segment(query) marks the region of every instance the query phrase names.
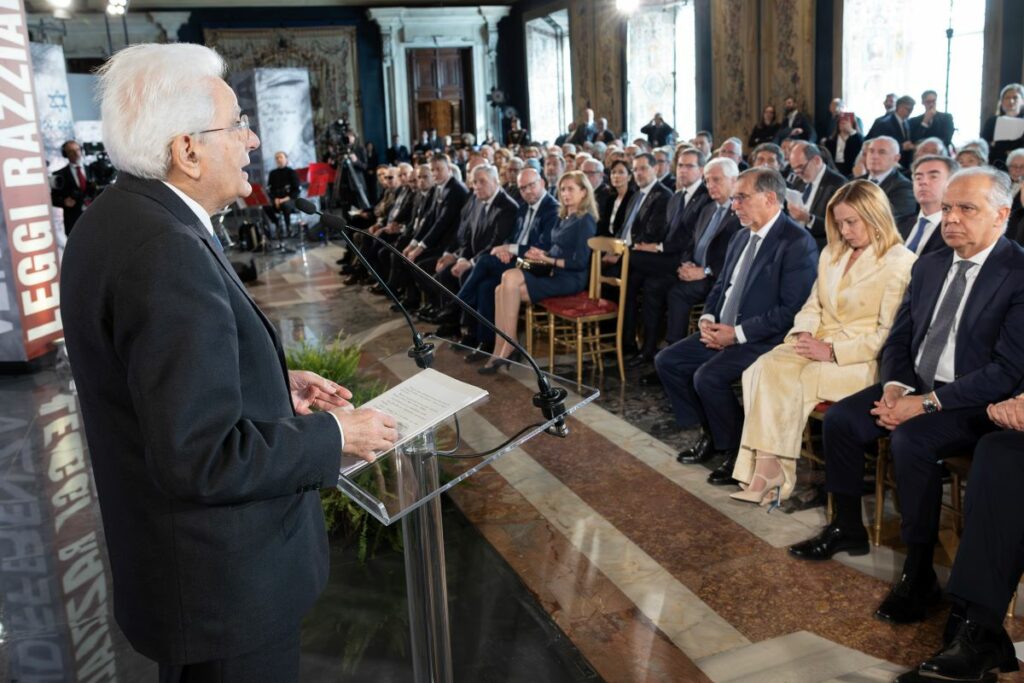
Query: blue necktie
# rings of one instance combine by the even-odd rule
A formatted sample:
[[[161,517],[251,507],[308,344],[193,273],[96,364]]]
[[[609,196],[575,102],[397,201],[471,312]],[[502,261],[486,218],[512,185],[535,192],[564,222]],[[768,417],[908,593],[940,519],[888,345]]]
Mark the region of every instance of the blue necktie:
[[[711,242],[716,235],[721,222],[726,211],[726,207],[719,206],[715,211],[710,222],[700,237],[696,247],[694,257],[697,264],[703,266],[707,265],[705,261],[708,248]]]
[[[211,235],[214,244],[219,251],[223,253],[223,245],[221,241],[218,236],[214,232]]]
[[[916,254],[924,233],[925,229],[929,222],[925,217],[921,217],[917,225],[916,231],[913,236],[907,247],[908,249]]]
[[[810,197],[812,192],[813,187],[813,183],[811,183],[806,185],[802,193],[802,201],[805,207],[807,206]]]

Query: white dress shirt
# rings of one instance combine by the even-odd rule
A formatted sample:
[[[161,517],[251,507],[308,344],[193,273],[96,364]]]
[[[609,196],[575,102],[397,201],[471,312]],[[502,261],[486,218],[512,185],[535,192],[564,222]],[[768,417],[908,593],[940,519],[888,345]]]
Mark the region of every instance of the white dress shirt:
[[[630,246],[634,243],[633,236],[633,230],[635,227],[637,218],[647,197],[654,186],[658,183],[657,178],[646,186],[638,189],[639,197],[635,206],[636,215],[633,224],[629,226],[629,233],[623,235],[623,240]],[[629,221],[629,215],[627,215],[626,220]]]
[[[522,248],[526,246],[532,228],[532,224],[536,221],[540,205],[547,195],[543,194],[539,200],[533,204],[528,205],[527,213],[523,218],[529,217],[529,223],[523,226],[523,230],[518,242],[505,245],[510,253],[514,255],[520,255],[524,253]]]
[[[764,243],[770,230],[781,214],[781,211],[775,214],[770,220],[755,233],[751,230],[752,234],[756,234],[759,238],[755,247],[754,258],[751,262],[751,267],[756,257],[757,253]],[[724,310],[726,303],[733,292],[733,284],[737,275],[736,268],[734,268],[727,287],[724,293],[721,305],[719,310]],[[734,327],[737,343],[742,344],[746,342],[746,339],[742,329],[742,325],[738,325]],[[751,248],[752,239],[750,239],[736,260],[737,267],[742,263],[747,250]],[[700,319],[702,321],[707,320],[711,322],[716,322],[714,314],[703,314]]]
[[[969,259],[963,259],[954,252],[953,259],[936,302],[935,309],[929,322],[929,326],[933,323],[942,301],[956,274],[957,270],[956,266],[960,261],[967,260],[978,265],[972,268],[965,273],[965,290],[947,340],[939,359],[934,380],[938,382],[948,383],[956,380],[955,369],[955,357],[956,339],[962,314],[969,299],[973,286],[985,263],[997,243],[994,243]],[[903,387],[908,394],[916,389],[900,382],[887,382],[886,387],[893,384]],[[915,359],[915,373],[919,365],[924,346],[923,342]]]
[[[219,241],[213,230],[211,218],[204,208],[197,202],[178,188],[171,184],[165,181],[160,181],[170,189],[191,209],[206,229],[215,240]],[[338,427],[342,448],[344,448],[345,438],[343,428],[339,418],[331,413]]]
[[[823,159],[819,171],[811,183],[811,191],[807,201],[804,207],[805,211],[810,215],[810,208],[814,202],[822,179],[825,173],[826,167]],[[812,227],[815,219],[814,216],[810,216],[804,225],[808,228]]]
[[[869,173],[869,179],[879,185],[881,185],[895,170],[895,165],[893,168],[879,176],[874,176]]]

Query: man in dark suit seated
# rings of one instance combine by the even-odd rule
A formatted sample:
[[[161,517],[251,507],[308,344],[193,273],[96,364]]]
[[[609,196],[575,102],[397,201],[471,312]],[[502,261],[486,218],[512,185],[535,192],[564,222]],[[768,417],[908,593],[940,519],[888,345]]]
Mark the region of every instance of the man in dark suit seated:
[[[407,147],[401,144],[399,135],[395,133],[392,137],[392,143],[386,152],[386,160],[388,164],[393,165],[399,163],[412,161]]]
[[[939,138],[943,142],[944,148],[948,152],[952,142],[952,138],[955,128],[952,115],[946,112],[938,112],[937,107],[937,93],[933,90],[925,90],[921,96],[921,102],[925,109],[924,114],[909,119],[911,140],[916,144],[922,140],[931,137]]]
[[[862,178],[877,184],[887,196],[891,205],[894,218],[897,222],[917,213],[918,207],[913,195],[913,187],[909,180],[898,169],[899,145],[892,137],[883,136],[864,142],[864,162],[868,172]]]
[[[301,192],[300,182],[296,171],[289,166],[287,154],[283,151],[278,151],[275,155],[276,168],[269,172],[267,187],[267,195],[271,203],[263,208],[279,239],[289,233],[289,224],[291,215],[295,212],[294,200],[300,196]],[[278,222],[283,216],[283,226]]]
[[[226,81],[224,60],[206,46],[137,44],[116,53],[101,69],[103,136],[120,178],[95,201],[79,222],[65,252],[61,276],[64,329],[81,406],[109,554],[117,622],[134,649],[159,664],[159,681],[298,682],[300,621],[324,588],[328,574],[328,547],[318,489],[336,486],[342,452],[371,461],[396,440],[395,420],[371,409],[350,409],[347,390],[311,372],[289,371],[275,327],[261,312],[238,279],[212,230],[211,215],[252,191],[241,169],[259,144]]]
[[[665,254],[667,233],[667,206],[672,193],[657,180],[654,154],[644,152],[636,155],[633,160],[634,179],[638,187],[625,209],[625,218],[621,231],[616,237],[624,241],[631,249],[627,287],[627,302],[623,317],[623,352],[632,356],[639,354],[635,343],[637,318],[636,313],[646,278],[657,276],[667,269],[671,273],[678,256],[678,248],[673,244],[668,244],[668,249],[675,249],[675,254]],[[619,267],[617,256],[605,256],[606,262],[616,273]],[[653,356],[645,359],[641,356],[634,363],[653,360]],[[648,333],[657,335],[656,331]]]
[[[581,170],[590,182],[594,192],[595,203],[599,207],[603,206],[610,196],[614,191],[606,180],[604,165],[600,160],[592,158],[588,158],[581,163]]]
[[[458,293],[459,297],[493,324],[495,310],[494,291],[501,281],[502,273],[515,266],[516,258],[526,254],[529,248],[550,246],[550,234],[558,223],[558,203],[545,189],[543,180],[537,170],[527,166],[518,176],[518,187],[525,202],[517,210],[515,229],[507,244],[498,245],[478,259]],[[471,331],[462,340],[463,345],[493,350],[494,332],[485,326],[467,318],[465,322]],[[482,353],[471,356],[471,360],[482,360],[486,357]]]
[[[947,248],[941,232],[942,206],[942,197],[950,177],[959,170],[959,166],[954,159],[944,156],[923,156],[914,161],[912,172],[914,196],[920,207],[918,214],[905,217],[896,224],[904,240],[905,246],[919,256],[928,253]]]
[[[417,191],[415,174],[411,165],[407,163],[401,163],[389,170],[389,174],[393,174],[395,179],[391,181],[395,193],[395,200],[383,221],[368,230],[384,241],[393,245],[399,240],[405,228],[412,220]],[[391,258],[392,254],[377,240],[366,240],[363,249],[364,255],[381,278],[387,280],[390,274]],[[387,294],[379,282],[375,282],[367,287],[371,293],[382,295]]]
[[[802,206],[792,202],[788,203],[787,210],[793,219],[807,228],[821,252],[827,244],[825,213],[829,202],[836,191],[845,184],[846,180],[842,175],[828,168],[817,145],[800,141],[793,145],[790,155],[790,162],[793,172],[803,181],[802,194]]]
[[[695,206],[693,225],[689,227],[682,218],[688,239],[675,272],[648,284],[645,290],[643,312],[645,329],[656,329],[661,323],[667,307],[666,342],[671,346],[687,335],[691,308],[704,302],[724,264],[728,245],[735,233],[742,227],[731,207],[731,198],[739,172],[732,159],[714,159],[704,167],[706,199]],[[640,384],[646,386],[657,385],[660,381],[657,371],[641,377]],[[656,336],[650,344],[652,352],[656,349]],[[648,341],[645,336],[644,352],[648,350]]]
[[[841,551],[862,555],[870,550],[861,517],[865,453],[882,436],[889,436],[902,517],[901,534],[908,553],[899,579],[874,615],[895,624],[921,621],[940,595],[932,561],[938,532],[942,486],[941,459],[972,449],[980,437],[996,428],[986,415],[986,407],[1020,392],[1024,378],[1024,250],[1003,236],[1011,200],[1007,175],[988,167],[961,170],[949,180],[942,202],[942,235],[950,249],[925,254],[915,264],[907,291],[881,355],[880,382],[837,403],[825,414],[824,434],[827,488],[833,497],[835,516],[817,537],[790,547],[790,554],[803,559],[824,560]]]
[[[700,150],[692,147],[679,149],[676,155],[676,192],[670,197],[666,210],[668,236],[663,244],[662,256],[667,255],[673,257],[660,264],[655,260],[647,264],[649,272],[644,275],[642,316],[645,332],[644,340],[640,355],[635,361],[639,364],[651,362],[656,354],[662,326],[668,306],[669,293],[678,281],[677,271],[687,252],[692,251],[695,230],[702,210],[711,200],[708,190],[703,180],[706,158]],[[667,341],[671,344],[681,338],[682,334],[673,335],[674,325],[670,313],[668,321]],[[657,374],[653,371],[641,377],[641,385],[653,385],[658,383]],[[635,258],[640,257],[642,269],[647,258],[635,252],[631,257],[630,270],[633,277]]]
[[[732,474],[742,429],[743,410],[731,386],[758,357],[781,342],[810,291],[816,276],[817,248],[807,231],[782,212],[786,187],[781,175],[773,169],[753,168],[739,175],[731,203],[746,230],[739,230],[730,241],[724,265],[709,294],[700,323],[700,331],[660,351],[654,363],[671,402],[677,424],[681,429],[699,425],[704,429],[696,445],[679,454],[680,463],[702,463],[717,455],[724,456],[722,465],[708,476],[711,484],[733,483]]]
[[[914,142],[912,138],[909,117],[916,103],[912,97],[905,95],[897,99],[894,111],[876,120],[864,139],[869,140],[883,136],[887,136],[897,141],[900,151],[900,165],[905,169],[909,169],[913,159],[914,147]]]
[[[994,425],[1005,430],[983,436],[975,448],[969,478],[970,494],[967,498],[965,525],[946,590],[953,603],[944,633],[942,649],[918,667],[898,677],[896,683],[912,683],[924,680],[969,681],[996,680],[989,673],[1018,671],[1019,666],[1013,644],[1003,626],[1007,606],[1016,592],[1024,567],[1024,556],[1019,551],[1024,545],[1024,518],[1020,514],[1020,493],[1024,488],[1024,460],[1020,456],[1024,448],[1024,396],[1019,395],[988,407],[987,414]]]
[[[438,260],[436,279],[452,292],[457,292],[476,263],[496,246],[506,244],[513,233],[519,206],[501,189],[496,167],[488,165],[478,165],[471,173],[471,180],[477,203],[467,225],[462,226],[457,247]],[[446,297],[436,321],[440,326],[436,334],[446,337],[461,336],[460,318],[463,312]]]
[[[75,140],[68,140],[61,147],[62,154],[68,161],[68,165],[55,172],[51,180],[51,201],[54,206],[62,208],[65,234],[68,235],[83,212],[86,206],[96,195],[97,189],[91,173],[84,164],[80,145]]]
[[[404,254],[411,252],[413,242],[423,238],[432,223],[436,206],[434,180],[429,164],[424,163],[417,166],[413,174],[415,178],[415,192],[410,220],[404,224],[394,246]],[[405,303],[411,305],[414,293],[406,290],[414,285],[410,269],[403,258],[389,252],[388,256],[389,260],[387,282],[390,289]],[[399,310],[398,305],[393,303],[391,307],[394,312]]]

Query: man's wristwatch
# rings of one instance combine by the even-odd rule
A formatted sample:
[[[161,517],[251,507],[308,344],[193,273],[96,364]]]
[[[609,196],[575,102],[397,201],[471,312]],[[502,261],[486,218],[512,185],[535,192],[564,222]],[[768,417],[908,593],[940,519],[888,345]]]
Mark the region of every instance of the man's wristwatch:
[[[922,404],[923,411],[927,414],[938,412],[939,408],[939,405],[936,401],[933,393],[932,393],[924,397]]]
[[[710,277],[712,274],[712,270],[709,266],[705,266],[703,272],[706,277]]]

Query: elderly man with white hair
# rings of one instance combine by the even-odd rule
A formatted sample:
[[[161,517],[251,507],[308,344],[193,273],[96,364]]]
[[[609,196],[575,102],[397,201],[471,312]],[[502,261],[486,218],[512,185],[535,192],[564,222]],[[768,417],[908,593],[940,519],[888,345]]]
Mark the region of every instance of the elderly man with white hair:
[[[90,206],[68,243],[62,270],[62,312],[102,513],[112,573],[116,620],[134,649],[159,664],[160,681],[297,681],[300,621],[326,584],[329,553],[317,489],[336,484],[342,452],[370,460],[397,439],[394,419],[369,409],[351,410],[349,391],[310,372],[288,372],[278,336],[236,276],[211,227],[210,215],[252,191],[244,169],[259,143],[224,76],[224,62],[212,49],[190,44],[145,44],[128,47],[112,57],[99,72],[103,136],[119,179]]]
[[[898,167],[900,159],[900,144],[890,136],[880,136],[866,141],[863,146],[865,163],[867,174],[862,177],[878,185],[886,195],[890,202],[894,218],[897,223],[917,212],[918,207],[913,195],[913,185],[900,171]]]

